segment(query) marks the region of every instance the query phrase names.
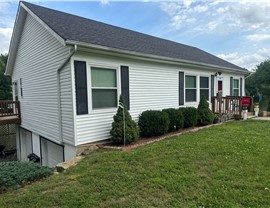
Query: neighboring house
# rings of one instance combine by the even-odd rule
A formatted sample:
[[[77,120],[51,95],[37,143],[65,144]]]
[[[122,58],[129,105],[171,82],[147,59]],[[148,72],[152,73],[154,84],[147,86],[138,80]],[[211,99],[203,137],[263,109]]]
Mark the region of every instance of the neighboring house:
[[[158,38],[148,35],[87,19],[24,2],[20,2],[19,8],[10,46],[6,74],[12,77],[14,93],[14,99],[19,100],[21,109],[21,123],[18,127],[17,148],[19,159],[27,161],[27,155],[34,153],[41,157],[41,164],[53,166],[76,155],[76,149],[80,145],[102,141],[110,138],[111,124],[117,109],[119,96],[123,94],[133,119],[137,121],[139,114],[143,111],[151,109],[177,108],[188,106],[197,107],[201,96],[206,96],[209,101],[218,91],[222,91],[223,95],[244,95],[244,76],[248,74],[248,71],[197,48]]]

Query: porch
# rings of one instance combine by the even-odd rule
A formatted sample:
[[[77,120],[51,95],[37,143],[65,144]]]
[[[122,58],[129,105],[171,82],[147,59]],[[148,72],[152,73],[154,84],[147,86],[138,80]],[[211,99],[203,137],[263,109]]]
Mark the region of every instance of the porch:
[[[253,97],[245,96],[228,96],[224,97],[220,96],[215,96],[217,97],[212,97],[212,109],[213,113],[214,113],[227,118],[227,119],[224,120],[231,119],[242,119],[243,117],[242,110],[243,112],[243,107],[246,107],[248,111],[248,116],[253,116]]]
[[[21,122],[20,108],[20,104],[19,101],[3,100],[1,100],[0,103],[0,125],[15,124],[20,124]]]

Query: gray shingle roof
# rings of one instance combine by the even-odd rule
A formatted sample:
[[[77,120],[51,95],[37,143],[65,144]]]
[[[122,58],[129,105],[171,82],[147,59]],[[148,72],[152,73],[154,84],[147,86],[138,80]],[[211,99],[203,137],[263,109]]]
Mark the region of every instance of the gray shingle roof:
[[[65,40],[69,40],[98,45],[118,49],[134,52],[165,57],[170,58],[198,62],[239,70],[247,71],[247,70],[233,64],[197,48],[171,41],[159,38],[141,33],[118,27],[96,21],[73,15],[62,12],[39,6],[26,2],[22,2],[26,6],[55,32]]]

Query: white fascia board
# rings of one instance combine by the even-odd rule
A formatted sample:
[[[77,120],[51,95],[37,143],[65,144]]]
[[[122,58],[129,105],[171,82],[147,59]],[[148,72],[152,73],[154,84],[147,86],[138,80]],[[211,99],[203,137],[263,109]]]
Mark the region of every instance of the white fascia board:
[[[65,40],[61,37],[53,30],[45,23],[36,15],[26,6],[21,2],[21,4],[22,8],[23,8],[37,21],[47,30],[63,45],[65,45]]]
[[[175,63],[179,64],[179,63],[185,66],[193,67],[198,67],[202,69],[211,69],[216,71],[227,72],[237,73],[239,74],[246,75],[250,73],[249,71],[244,71],[231,68],[223,67],[215,65],[207,64],[199,62],[189,61],[187,60],[170,58],[161,56],[145,54],[136,52],[112,48],[109,47],[92,44],[81,42],[70,40],[66,40],[66,44],[74,45],[75,44],[81,47],[112,53],[121,55],[126,57],[140,59],[149,60],[153,60],[153,59],[158,62],[169,63],[175,64]]]

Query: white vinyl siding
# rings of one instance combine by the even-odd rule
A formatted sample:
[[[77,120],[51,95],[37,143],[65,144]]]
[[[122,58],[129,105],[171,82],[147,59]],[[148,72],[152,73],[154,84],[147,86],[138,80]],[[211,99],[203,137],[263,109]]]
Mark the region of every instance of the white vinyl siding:
[[[200,94],[199,88],[200,84],[200,77],[209,77],[215,73],[216,71],[187,68],[180,65],[167,64],[144,61],[133,60],[120,57],[102,55],[93,53],[89,53],[77,52],[73,58],[73,62],[75,60],[86,61],[88,67],[97,65],[98,66],[107,66],[104,68],[120,68],[120,66],[129,66],[129,72],[130,113],[133,119],[137,122],[140,114],[146,110],[161,110],[165,108],[179,108],[179,79],[178,81],[179,70],[183,71],[186,75],[195,76],[196,78],[196,97],[199,98]],[[76,146],[82,144],[100,141],[111,138],[110,133],[113,117],[116,114],[117,108],[107,108],[105,109],[91,109],[87,115],[78,115],[74,114],[75,118],[75,124]],[[230,78],[231,74],[224,72],[221,78],[224,84],[224,96],[229,95],[230,91]],[[183,107],[188,106],[197,108],[199,100],[195,102],[185,102]],[[75,80],[73,77],[73,92],[75,95]],[[120,85],[121,81],[119,76],[118,89],[122,89]],[[217,91],[217,81],[214,85],[214,92]],[[209,78],[208,80],[208,86],[210,90]],[[90,77],[87,82],[91,82]],[[77,109],[75,105],[73,109]],[[88,68],[88,73],[91,71]],[[120,93],[119,91],[118,98]]]
[[[61,109],[62,127],[63,141],[66,143],[73,144],[75,143],[74,138],[74,127],[73,106],[72,86],[71,81],[71,74],[70,63],[67,63],[65,67],[61,70],[60,75],[60,81]]]
[[[29,14],[26,17],[24,28],[22,32],[15,61],[12,77],[13,81],[19,81],[22,77],[23,83],[23,100],[18,92],[21,107],[22,127],[50,139],[51,141],[60,142],[59,130],[58,109],[57,86],[57,70],[69,53],[69,48],[63,46],[39,23]]]

